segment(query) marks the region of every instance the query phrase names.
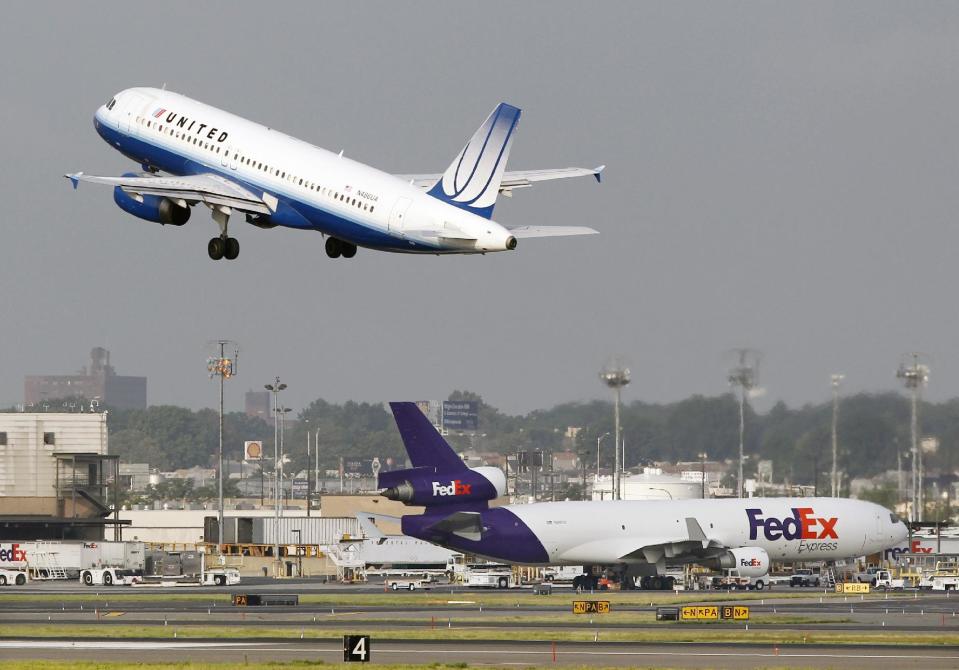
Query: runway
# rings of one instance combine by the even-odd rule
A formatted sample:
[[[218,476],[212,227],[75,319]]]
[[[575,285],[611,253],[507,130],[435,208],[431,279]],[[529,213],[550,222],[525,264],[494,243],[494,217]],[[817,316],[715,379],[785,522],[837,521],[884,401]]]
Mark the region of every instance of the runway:
[[[378,663],[466,663],[472,665],[584,665],[634,667],[639,665],[696,668],[727,668],[731,669],[780,667],[841,666],[847,670],[898,669],[909,663],[928,670],[959,667],[959,649],[953,648],[862,646],[828,646],[778,647],[753,645],[564,643],[551,643],[431,642],[377,641],[374,636],[370,646],[371,660]],[[61,641],[57,640],[35,641],[0,640],[0,655],[8,659],[142,661],[144,652],[154,652],[168,662],[195,661],[234,663],[278,661],[307,661],[333,663],[342,662],[342,646],[334,641],[285,642],[159,641]]]
[[[0,590],[0,658],[142,661],[145,655],[171,661],[215,661],[239,663],[269,660],[342,662],[342,635],[371,635],[373,660],[382,663],[462,663],[481,665],[532,665],[659,666],[693,668],[830,667],[881,669],[913,665],[924,668],[959,668],[959,599],[948,593],[906,592],[843,597],[817,590],[778,589],[740,600],[751,608],[749,622],[656,622],[657,605],[704,602],[718,604],[738,602],[736,595],[705,592],[573,594],[567,591],[539,597],[520,590],[484,592],[449,586],[426,592],[384,592],[381,586],[350,587],[312,582],[282,583],[262,582],[227,588],[187,589],[88,588],[73,584],[46,584]],[[300,605],[284,607],[234,607],[229,600],[230,593],[298,593]],[[572,598],[611,600],[611,613],[601,616],[572,615]]]

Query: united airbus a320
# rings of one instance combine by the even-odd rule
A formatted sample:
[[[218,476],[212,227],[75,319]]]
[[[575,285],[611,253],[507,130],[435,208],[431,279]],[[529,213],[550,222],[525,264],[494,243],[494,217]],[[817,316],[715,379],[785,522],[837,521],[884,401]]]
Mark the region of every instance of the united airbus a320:
[[[263,228],[284,227],[321,232],[326,238],[325,251],[330,258],[355,256],[358,247],[394,252],[429,254],[482,254],[515,249],[519,238],[594,234],[595,229],[579,226],[505,226],[491,220],[496,197],[540,181],[592,175],[599,181],[603,166],[591,169],[577,168],[513,171],[505,169],[521,110],[505,103],[498,105],[442,175],[392,175],[237,116],[170,91],[152,88],[130,88],[119,93],[95,112],[94,128],[109,145],[141,166],[143,171],[110,178],[79,173],[66,174],[76,188],[80,180],[114,186],[114,200],[122,210],[147,221],[182,227],[190,218],[191,208],[201,203],[209,208],[220,233],[207,244],[210,259],[236,259],[240,243],[228,233],[231,216],[242,216],[247,223]]]

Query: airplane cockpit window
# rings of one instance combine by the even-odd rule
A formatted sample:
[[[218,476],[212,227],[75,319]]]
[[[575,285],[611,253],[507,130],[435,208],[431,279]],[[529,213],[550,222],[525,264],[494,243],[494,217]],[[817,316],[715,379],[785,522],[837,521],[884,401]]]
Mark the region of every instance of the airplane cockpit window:
[[[894,524],[900,523],[901,519],[894,513],[890,513],[890,521]]]
[[[116,103],[116,100],[117,99],[113,98],[107,103],[106,107],[108,110],[112,110]]]

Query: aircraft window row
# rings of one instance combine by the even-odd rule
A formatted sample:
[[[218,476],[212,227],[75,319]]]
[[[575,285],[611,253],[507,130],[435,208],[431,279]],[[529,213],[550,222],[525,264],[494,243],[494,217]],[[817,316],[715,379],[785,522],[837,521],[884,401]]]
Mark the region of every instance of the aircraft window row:
[[[232,159],[254,169],[262,171],[282,179],[287,179],[291,182],[333,199],[372,213],[376,207],[365,202],[311,182],[303,178],[299,178],[277,168],[273,168],[261,162],[235,152]],[[197,137],[176,131],[174,127],[169,126],[165,129],[162,124],[139,116],[136,122],[149,128],[154,128],[162,135],[166,129],[167,134],[181,140],[217,154],[221,154],[221,147],[203,141]],[[115,104],[115,99],[110,102]]]

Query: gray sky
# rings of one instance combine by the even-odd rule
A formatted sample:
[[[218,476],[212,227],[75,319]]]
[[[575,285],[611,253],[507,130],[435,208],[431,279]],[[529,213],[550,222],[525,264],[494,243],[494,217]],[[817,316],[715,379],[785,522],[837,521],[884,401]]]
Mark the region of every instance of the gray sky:
[[[746,344],[764,351],[762,407],[780,398],[791,404],[825,400],[830,372],[847,373],[846,391],[894,389],[899,355],[914,348],[932,355],[931,399],[959,396],[955,263],[959,100],[959,5],[951,3],[299,3],[170,3],[159,5],[66,3],[8,5],[0,32],[4,101],[0,187],[5,210],[0,258],[5,344],[0,349],[0,403],[20,402],[23,375],[69,373],[86,363],[90,347],[107,346],[119,373],[149,376],[149,402],[212,407],[217,393],[205,374],[206,341],[224,336],[242,344],[239,376],[228,385],[228,405],[239,410],[244,392],[280,375],[291,386],[285,401],[295,408],[315,398],[372,400],[443,398],[453,388],[469,388],[510,412],[605,396],[595,374],[612,352],[628,355],[635,377],[624,398],[663,401],[725,391],[726,350]],[[115,207],[110,189],[87,184],[74,193],[61,173],[117,174],[134,167],[94,134],[91,114],[118,89],[165,83],[170,88],[393,172],[441,172],[494,105],[507,100],[525,112],[509,161],[512,168],[609,165],[602,186],[588,179],[539,185],[498,202],[495,219],[506,224],[592,225],[603,233],[596,237],[523,241],[516,252],[480,257],[414,257],[361,250],[350,262],[326,259],[320,234],[233,225],[243,249],[238,262],[209,261],[205,248],[216,227],[202,209],[181,229],[139,221]]]

